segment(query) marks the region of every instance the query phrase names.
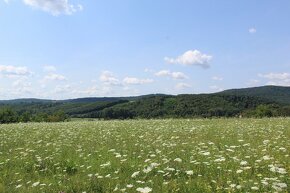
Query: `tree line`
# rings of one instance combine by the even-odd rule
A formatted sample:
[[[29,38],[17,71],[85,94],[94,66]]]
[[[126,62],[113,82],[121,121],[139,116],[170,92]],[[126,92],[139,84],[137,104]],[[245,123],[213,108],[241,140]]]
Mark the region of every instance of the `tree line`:
[[[50,113],[39,112],[41,113],[32,114],[28,112],[18,113],[13,110],[10,108],[2,108],[4,109],[0,109],[0,123],[3,124],[11,123],[24,122],[60,122],[68,120],[68,115],[67,115],[62,111],[58,111],[54,113],[48,114]]]
[[[56,122],[67,121],[71,118],[86,118],[109,119],[129,119],[142,118],[146,119],[159,118],[200,118],[223,117],[282,117],[290,116],[290,106],[280,104],[259,98],[255,97],[231,95],[212,94],[210,95],[189,95],[167,96],[151,96],[136,100],[129,101],[129,100],[90,102],[51,103],[25,103],[10,105],[0,105],[0,123],[31,122]]]

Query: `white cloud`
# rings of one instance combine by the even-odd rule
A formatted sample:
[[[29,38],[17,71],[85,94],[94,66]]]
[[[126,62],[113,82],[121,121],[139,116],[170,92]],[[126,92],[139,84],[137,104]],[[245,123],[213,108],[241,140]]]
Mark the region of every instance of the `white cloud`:
[[[145,68],[144,71],[144,72],[148,73],[149,71],[151,73],[155,71],[149,68]]]
[[[140,79],[133,77],[125,77],[123,80],[124,83],[127,84],[132,84],[137,85],[150,83],[155,82],[151,79]]]
[[[269,73],[267,74],[258,74],[259,77],[263,78],[268,80],[267,85],[277,85],[286,86],[290,86],[290,74],[288,73]]]
[[[160,76],[158,77],[165,76],[171,76],[171,72],[168,70],[162,70],[160,71],[156,73],[155,72],[155,76]]]
[[[10,90],[10,94],[13,94],[11,95],[18,97],[16,98],[22,97],[31,96],[32,93],[33,95],[33,89],[30,87],[22,87],[18,88],[12,89]]]
[[[31,73],[28,69],[27,67],[21,67],[6,65],[0,65],[0,74],[2,74],[8,77],[12,77],[27,76],[31,74]]]
[[[61,14],[71,15],[72,14],[75,12],[83,10],[83,9],[82,5],[74,5],[69,3],[69,0],[23,0],[23,1],[25,4],[34,8],[40,9],[51,14],[55,16],[57,16]]]
[[[290,74],[288,73],[269,73],[267,74],[258,74],[258,76],[264,78],[268,79],[273,80],[277,79],[280,80],[290,79]]]
[[[24,79],[19,79],[15,81],[12,83],[12,86],[15,88],[27,87],[31,87],[31,82],[28,82]]]
[[[69,85],[57,85],[53,91],[53,94],[62,93],[69,93],[70,92],[72,87],[70,86],[72,85],[67,84]]]
[[[174,79],[188,79],[188,78],[184,73],[180,72],[171,72],[168,70],[162,70],[160,71],[156,73],[155,72],[155,76],[164,77],[170,77]]]
[[[271,85],[282,86],[290,86],[290,79],[286,79],[288,80],[278,81],[269,81],[265,84],[267,85]]]
[[[180,72],[172,72],[171,76],[172,74],[172,78],[177,79],[187,79],[188,78],[184,73]]]
[[[33,93],[32,84],[33,83],[29,82],[27,77],[19,77],[18,79],[13,82],[12,81],[12,86],[9,88],[7,92],[12,95],[19,97],[22,97],[28,94],[28,96]]]
[[[90,96],[103,96],[101,97],[111,95],[114,93],[111,87],[106,86],[100,87],[96,86],[92,86],[92,87],[87,88],[83,90],[73,90],[72,93],[75,94],[80,95],[85,97]]]
[[[179,64],[191,66],[194,65],[200,66],[204,68],[206,68],[210,67],[209,62],[211,61],[212,57],[212,56],[204,54],[197,50],[190,50],[181,55],[176,58],[172,58],[166,57],[164,58],[167,63],[174,64]]]
[[[44,71],[47,72],[55,72],[56,71],[56,67],[51,65],[45,65],[43,68]]]
[[[261,81],[256,79],[252,79],[248,81],[247,85],[252,86],[256,86],[260,85],[260,83]]]
[[[209,89],[219,92],[223,90],[224,89],[216,85],[213,85],[209,87],[211,88]]]
[[[223,77],[215,76],[214,76],[210,79],[217,81],[222,81],[223,79]]]
[[[5,75],[5,77],[13,77],[13,79],[7,80],[6,81],[4,80],[3,82],[6,82],[4,88],[0,88],[0,95],[2,99],[20,98],[29,97],[33,94],[34,94],[34,91],[32,86],[32,82],[29,81],[31,77],[27,76],[9,75]]]
[[[59,74],[52,73],[47,75],[44,77],[45,82],[46,81],[64,81],[68,79],[64,76]]]
[[[186,89],[187,88],[191,88],[191,85],[190,85],[186,83],[178,83],[177,85],[176,83],[175,89],[180,90]]]
[[[120,83],[119,79],[116,78],[112,72],[108,71],[103,71],[100,76],[99,78],[101,82],[102,82],[108,85],[120,85]]]
[[[251,27],[253,28],[249,28],[248,32],[252,34],[253,34],[257,32],[256,28],[255,28]]]
[[[77,5],[77,6],[80,12],[81,11],[84,9],[82,5],[80,4]]]

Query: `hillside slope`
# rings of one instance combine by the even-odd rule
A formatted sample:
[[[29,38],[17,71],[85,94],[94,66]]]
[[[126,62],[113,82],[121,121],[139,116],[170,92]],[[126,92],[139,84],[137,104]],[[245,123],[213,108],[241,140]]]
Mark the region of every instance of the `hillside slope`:
[[[247,96],[258,97],[269,100],[275,102],[283,104],[290,104],[290,87],[274,86],[263,86],[261,87],[254,87],[250,88],[234,89],[226,90],[219,93],[220,94],[224,94],[240,96]]]
[[[0,110],[8,108],[12,109],[20,116],[26,114],[25,116],[35,117],[40,116],[44,117],[58,112],[62,112],[70,117],[83,118],[114,118],[118,119],[133,118],[152,118],[175,117],[227,117],[238,116],[247,112],[253,111],[261,105],[268,106],[258,110],[263,112],[274,111],[269,113],[278,115],[276,116],[290,115],[290,87],[265,86],[259,87],[227,90],[222,92],[210,94],[187,94],[174,96],[158,94],[132,97],[110,97],[88,98],[83,98],[63,100],[20,99],[4,101],[0,101]]]
[[[265,104],[274,104],[272,102],[255,97],[245,96],[221,95],[219,94],[204,94],[200,95],[189,95],[167,96],[155,96],[143,98],[135,101],[121,102],[115,105],[108,106],[107,108],[98,109],[82,114],[73,115],[77,117],[104,118],[123,118],[121,119],[138,117],[140,118],[185,117],[223,117],[221,116],[227,117],[236,116],[240,114],[247,109],[253,109],[260,105]]]

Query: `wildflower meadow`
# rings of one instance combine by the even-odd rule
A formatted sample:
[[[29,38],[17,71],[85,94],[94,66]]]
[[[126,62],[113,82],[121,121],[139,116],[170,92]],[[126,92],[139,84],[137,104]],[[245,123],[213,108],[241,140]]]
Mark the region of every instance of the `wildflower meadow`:
[[[76,121],[60,123],[24,123],[0,125],[0,192],[43,193],[51,192],[62,193],[125,192],[157,193],[166,192],[271,192],[290,192],[290,118],[274,118],[272,119],[174,119],[152,120],[98,121]]]

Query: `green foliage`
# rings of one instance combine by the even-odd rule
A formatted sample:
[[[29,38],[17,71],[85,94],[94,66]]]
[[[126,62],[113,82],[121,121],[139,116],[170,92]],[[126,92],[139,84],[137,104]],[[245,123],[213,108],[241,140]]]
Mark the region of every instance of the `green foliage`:
[[[1,109],[0,112],[0,122],[1,124],[6,123],[14,123],[18,121],[18,117],[14,111],[12,109],[8,108],[3,108],[5,109]]]
[[[269,117],[273,116],[273,113],[271,108],[269,107],[271,106],[264,105],[260,105],[255,109],[255,113],[256,117]]]
[[[56,112],[51,115],[48,115],[46,121],[49,122],[62,122],[66,120],[67,119],[67,115],[63,112],[65,111],[61,111],[61,110],[57,112]]]
[[[1,102],[0,100],[0,108],[8,108],[17,114],[15,118],[10,120],[3,120],[3,122],[11,122],[15,121],[26,122],[32,121],[39,122],[57,122],[66,120],[69,118],[86,118],[109,119],[120,119],[143,118],[149,119],[154,118],[176,118],[209,117],[236,117],[242,115],[248,117],[290,116],[290,107],[286,104],[290,104],[290,89],[286,87],[266,86],[263,87],[228,90],[223,92],[214,94],[182,95],[173,96],[169,95],[163,95],[159,94],[134,97],[90,98],[84,98],[60,101],[29,99],[23,99]]]
[[[251,97],[245,96],[216,95],[215,95],[181,95],[177,96],[155,96],[144,98],[140,100],[119,104],[106,109],[102,110],[97,113],[93,114],[92,118],[118,119],[131,118],[152,118],[175,117],[221,117],[230,117],[237,116],[247,109],[255,108],[257,106],[261,104],[268,104],[265,101]]]
[[[249,96],[262,98],[276,103],[289,105],[290,103],[290,87],[276,86],[264,86],[260,87],[247,88],[239,89],[232,89],[221,92],[219,93],[222,94],[232,95],[241,96]]]
[[[30,122],[32,118],[30,114],[28,112],[24,112],[21,116],[20,114],[19,121],[22,122],[26,122],[24,123],[29,122]]]
[[[21,122],[25,123],[28,122],[62,122],[68,119],[68,116],[64,113],[65,112],[60,110],[54,113],[50,114],[41,112],[39,113],[34,114],[34,115],[26,111],[22,113],[17,113],[13,110],[9,108],[4,108],[0,110],[0,123],[3,124]]]
[[[290,106],[282,106],[270,104],[267,105],[263,104],[258,106],[254,109],[246,110],[247,111],[243,112],[243,115],[247,117],[254,117],[258,118],[267,117],[286,117],[290,116]]]

